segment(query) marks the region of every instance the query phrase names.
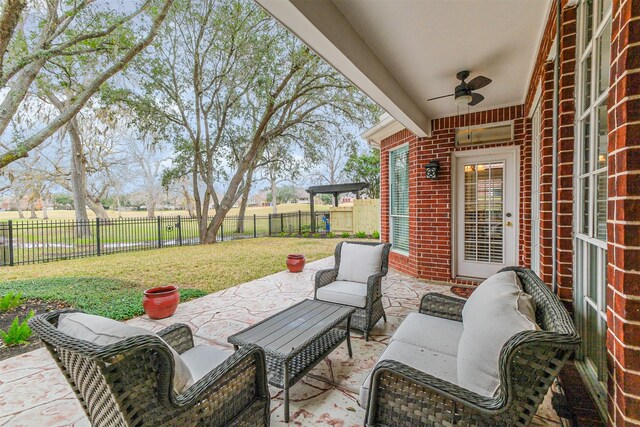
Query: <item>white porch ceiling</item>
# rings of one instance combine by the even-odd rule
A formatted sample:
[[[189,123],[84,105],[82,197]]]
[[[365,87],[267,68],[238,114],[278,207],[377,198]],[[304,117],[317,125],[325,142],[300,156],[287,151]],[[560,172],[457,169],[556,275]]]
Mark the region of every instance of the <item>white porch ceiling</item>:
[[[451,93],[458,82],[454,76],[458,71],[466,69],[472,73],[469,79],[481,74],[491,78],[494,82],[477,92],[485,96],[485,100],[469,110],[480,111],[524,102],[538,47],[552,0],[255,0],[259,4],[411,131],[421,136],[430,134],[430,119],[457,114],[458,110],[451,97],[427,102],[429,98]]]

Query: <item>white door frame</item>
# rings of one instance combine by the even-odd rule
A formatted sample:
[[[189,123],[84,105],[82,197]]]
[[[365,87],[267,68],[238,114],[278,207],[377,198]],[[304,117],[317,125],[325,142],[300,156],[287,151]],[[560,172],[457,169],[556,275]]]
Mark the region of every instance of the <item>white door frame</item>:
[[[451,241],[451,266],[452,278],[458,277],[458,235],[457,231],[458,213],[457,189],[458,183],[457,163],[459,159],[503,154],[507,158],[513,162],[515,168],[514,175],[515,182],[514,195],[514,213],[513,211],[514,233],[516,239],[519,239],[520,227],[520,218],[519,214],[520,202],[520,146],[506,146],[504,147],[495,147],[451,152]],[[517,264],[519,257],[519,241],[514,246],[515,261]]]
[[[530,251],[531,268],[536,274],[540,275],[540,253],[535,250],[540,248],[540,241],[541,237],[540,228],[540,207],[541,195],[540,191],[541,177],[541,124],[542,114],[541,105],[539,97],[540,87],[538,87],[537,94],[534,98],[533,107],[531,110],[531,205],[531,252]],[[534,218],[537,218],[537,224],[535,224]],[[533,196],[537,192],[537,198]]]

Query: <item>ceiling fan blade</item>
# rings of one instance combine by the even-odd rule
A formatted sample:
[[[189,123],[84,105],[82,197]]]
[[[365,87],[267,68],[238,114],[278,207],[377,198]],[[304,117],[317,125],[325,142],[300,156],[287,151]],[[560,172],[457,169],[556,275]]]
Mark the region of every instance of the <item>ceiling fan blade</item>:
[[[492,80],[484,76],[477,76],[467,83],[467,87],[471,90],[477,90],[486,86],[492,82]]]
[[[427,101],[428,101],[444,98],[452,96],[454,96],[454,94],[448,94],[450,95],[445,95],[437,97],[427,99]]]
[[[484,100],[484,96],[480,94],[476,93],[472,93],[471,95],[472,99],[471,102],[468,103],[469,106],[473,106],[478,104],[479,103]]]

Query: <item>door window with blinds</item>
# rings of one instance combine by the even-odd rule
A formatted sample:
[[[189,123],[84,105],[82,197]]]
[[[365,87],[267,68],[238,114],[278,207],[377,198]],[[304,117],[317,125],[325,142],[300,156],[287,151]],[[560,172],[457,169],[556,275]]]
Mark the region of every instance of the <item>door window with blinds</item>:
[[[409,252],[409,163],[408,159],[409,155],[409,147],[406,145],[390,152],[389,183],[390,181],[390,238],[393,249],[405,252]]]
[[[464,261],[503,263],[503,200],[504,162],[474,163],[464,164],[465,195],[464,200]]]

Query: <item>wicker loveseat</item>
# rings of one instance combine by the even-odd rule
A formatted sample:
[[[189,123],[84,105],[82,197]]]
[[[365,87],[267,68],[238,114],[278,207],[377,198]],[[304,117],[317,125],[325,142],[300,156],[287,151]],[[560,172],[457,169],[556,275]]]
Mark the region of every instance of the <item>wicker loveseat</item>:
[[[351,328],[362,331],[367,342],[371,330],[382,317],[386,322],[386,317],[383,306],[381,284],[382,279],[388,272],[388,258],[391,245],[375,242],[340,242],[335,249],[335,268],[317,271],[315,278],[315,290],[314,299],[351,306],[357,309],[351,320]],[[345,243],[349,245],[357,251],[364,252],[359,248],[376,248],[381,249],[374,256],[374,258],[365,260],[361,256],[367,257],[366,250],[364,254],[356,252],[350,254],[356,259],[343,261],[342,250]],[[364,271],[360,271],[361,279],[344,279],[340,277],[347,263],[356,270],[363,268],[363,264],[368,264],[372,269],[372,275]]]
[[[264,354],[258,347],[245,347],[223,359],[211,370],[203,371],[194,377],[195,382],[180,393],[175,392],[174,373],[176,362],[168,345],[183,357],[194,348],[192,333],[187,325],[175,324],[153,335],[132,336],[113,344],[98,345],[71,337],[57,329],[60,315],[75,312],[70,310],[62,310],[36,316],[29,321],[30,325],[43,342],[71,386],[93,426],[269,426],[269,399]],[[211,360],[200,357],[202,364],[212,364]],[[196,346],[194,351],[206,350],[203,346]],[[208,355],[205,351],[196,356]]]
[[[571,354],[577,349],[580,340],[568,313],[558,298],[530,269],[510,267],[502,271],[514,271],[521,284],[521,290],[535,302],[530,316],[535,316],[536,329],[519,332],[510,337],[496,353],[499,382],[493,394],[489,396],[477,393],[457,384],[455,366],[447,372],[438,372],[439,368],[423,364],[421,369],[413,367],[394,359],[407,360],[408,354],[419,345],[440,345],[443,353],[456,354],[452,344],[446,347],[447,335],[441,330],[429,331],[422,337],[415,333],[411,336],[399,337],[403,324],[395,333],[385,353],[394,345],[394,340],[409,339],[416,341],[414,347],[395,344],[396,350],[387,356],[383,355],[361,388],[361,404],[367,407],[366,426],[373,426],[517,426],[528,425],[552,383]],[[450,334],[459,336],[463,318],[462,314],[466,300],[433,293],[423,296],[419,313],[409,314],[436,325],[453,321]],[[425,347],[422,354],[425,358],[432,357],[436,365],[452,356],[438,354]],[[439,337],[442,342],[433,344]]]

